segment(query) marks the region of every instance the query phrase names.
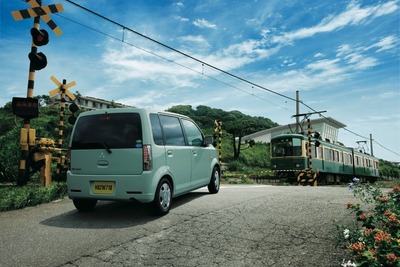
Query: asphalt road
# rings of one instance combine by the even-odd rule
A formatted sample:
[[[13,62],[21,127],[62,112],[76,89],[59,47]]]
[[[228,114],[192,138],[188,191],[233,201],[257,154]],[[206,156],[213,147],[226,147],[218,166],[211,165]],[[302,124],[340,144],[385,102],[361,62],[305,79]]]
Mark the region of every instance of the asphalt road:
[[[68,198],[51,203],[14,211],[0,213],[0,266],[68,266],[233,266],[302,266],[339,266],[346,253],[343,249],[335,249],[336,230],[333,222],[352,219],[345,205],[349,200],[355,200],[351,191],[343,187],[309,187],[254,185],[222,185],[220,194],[212,195],[204,188],[175,199],[170,213],[163,217],[153,216],[147,205],[129,203],[101,202],[92,213],[79,213]]]

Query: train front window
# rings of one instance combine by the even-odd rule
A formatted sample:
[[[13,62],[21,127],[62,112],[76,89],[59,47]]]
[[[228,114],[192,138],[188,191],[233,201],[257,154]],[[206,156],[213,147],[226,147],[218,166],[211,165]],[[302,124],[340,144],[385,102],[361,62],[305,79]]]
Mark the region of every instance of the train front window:
[[[272,156],[275,157],[296,156],[301,156],[302,154],[301,143],[301,139],[297,138],[283,138],[281,139],[277,139],[272,141]]]

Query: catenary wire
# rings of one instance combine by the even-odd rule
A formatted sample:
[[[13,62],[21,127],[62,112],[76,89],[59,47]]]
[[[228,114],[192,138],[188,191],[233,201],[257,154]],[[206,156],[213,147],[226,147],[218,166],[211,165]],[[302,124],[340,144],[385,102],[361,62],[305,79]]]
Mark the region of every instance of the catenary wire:
[[[293,98],[279,93],[260,85],[243,78],[210,64],[190,55],[172,47],[125,26],[98,13],[89,9],[70,0],[63,0],[69,3],[109,22],[120,27],[124,30],[127,30],[145,39],[150,41],[179,54],[202,64],[202,65],[218,71],[224,74],[253,86],[277,95],[284,98],[297,102],[297,100]],[[234,86],[229,84],[209,75],[205,75],[205,74],[166,58],[148,50],[142,48],[126,42],[122,39],[117,38],[93,28],[84,25],[80,23],[77,23],[85,27],[127,44],[158,57],[163,58],[163,59],[195,72],[203,75],[209,78],[225,84],[241,91],[245,93],[253,96],[268,102],[270,102],[260,97]],[[344,127],[344,130],[364,139],[368,140],[369,138],[361,135]],[[379,143],[375,140],[371,140],[377,144],[381,147],[395,154],[400,156],[399,154],[387,148]],[[323,115],[320,112],[319,115],[329,121],[333,124],[337,124],[332,119]],[[319,113],[317,111],[302,101],[300,103],[314,112]],[[66,19],[68,18],[62,17]]]

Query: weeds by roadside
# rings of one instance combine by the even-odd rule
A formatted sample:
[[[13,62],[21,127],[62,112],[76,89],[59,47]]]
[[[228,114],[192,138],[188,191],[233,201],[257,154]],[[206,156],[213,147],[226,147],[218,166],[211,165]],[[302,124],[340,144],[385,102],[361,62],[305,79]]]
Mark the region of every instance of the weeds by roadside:
[[[360,202],[351,202],[347,203],[347,207],[355,216],[352,227],[336,224],[338,231],[338,245],[342,245],[347,248],[352,259],[343,261],[342,266],[347,267],[354,267],[359,266],[363,267],[388,266],[400,266],[400,185],[393,186],[391,190],[384,192],[378,187],[367,184],[356,184],[354,190],[354,195],[359,198]]]
[[[62,198],[66,196],[67,188],[65,183],[60,183],[54,182],[48,187],[44,187],[36,184],[32,185],[27,185],[22,187],[12,186],[4,186],[0,187],[0,211],[4,211],[20,209],[29,206],[35,206],[43,203],[47,203],[57,199]]]

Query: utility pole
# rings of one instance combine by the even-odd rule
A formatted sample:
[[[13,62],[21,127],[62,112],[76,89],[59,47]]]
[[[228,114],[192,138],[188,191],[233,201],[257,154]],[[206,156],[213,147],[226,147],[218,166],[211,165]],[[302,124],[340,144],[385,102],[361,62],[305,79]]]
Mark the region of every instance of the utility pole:
[[[372,135],[371,133],[370,136],[370,144],[371,152],[371,156],[374,156],[373,151],[373,144],[372,140],[373,142]]]
[[[297,89],[296,94],[296,134],[299,134],[300,132],[300,119],[298,115],[299,115],[300,111],[300,105],[299,92]]]

